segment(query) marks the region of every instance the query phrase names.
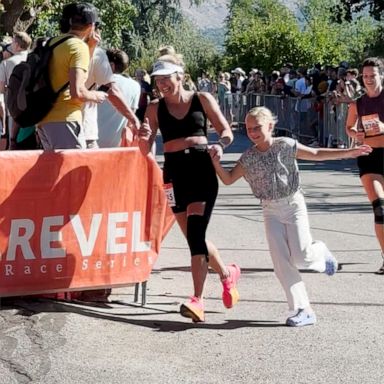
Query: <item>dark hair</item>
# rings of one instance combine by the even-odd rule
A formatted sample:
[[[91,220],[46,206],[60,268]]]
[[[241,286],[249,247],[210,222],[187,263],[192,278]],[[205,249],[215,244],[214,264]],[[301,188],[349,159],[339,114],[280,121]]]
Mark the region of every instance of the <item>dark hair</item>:
[[[379,71],[380,75],[383,74],[384,70],[384,64],[382,59],[377,57],[371,57],[366,59],[365,59],[362,65],[362,68],[367,67],[377,67]]]
[[[355,75],[356,77],[360,74],[359,73],[358,69],[354,68],[349,69],[347,70],[347,74],[350,73],[348,74]]]
[[[82,29],[90,24],[94,24],[100,21],[98,15],[97,10],[93,4],[84,2],[80,3],[73,3],[66,5],[63,9],[62,13],[62,17],[59,23],[61,32],[64,33],[68,32],[71,29]]]
[[[129,62],[129,58],[127,54],[123,51],[119,49],[108,49],[106,52],[108,59],[110,63],[114,63],[116,73],[123,73],[128,67]]]

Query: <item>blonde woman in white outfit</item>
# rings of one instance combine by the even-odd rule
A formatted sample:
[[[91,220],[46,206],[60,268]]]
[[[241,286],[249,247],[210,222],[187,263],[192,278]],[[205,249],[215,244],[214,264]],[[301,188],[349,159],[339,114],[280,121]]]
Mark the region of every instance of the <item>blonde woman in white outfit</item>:
[[[285,321],[288,326],[299,326],[310,325],[316,323],[316,317],[311,307],[305,286],[300,275],[298,268],[306,268],[332,275],[337,271],[338,265],[336,260],[323,242],[319,241],[313,241],[310,230],[306,205],[300,186],[298,167],[296,159],[313,160],[321,161],[355,157],[369,154],[372,149],[366,145],[351,149],[328,149],[307,147],[290,138],[272,136],[276,120],[271,111],[264,107],[253,108],[246,116],[246,127],[248,136],[254,145],[245,151],[240,158],[236,166],[229,172],[223,169],[215,152],[215,147],[211,151],[211,156],[217,173],[224,184],[228,185],[233,183],[241,177],[245,178],[250,185],[255,196],[261,200],[265,225],[266,234],[276,275],[284,289],[286,295],[291,316]]]

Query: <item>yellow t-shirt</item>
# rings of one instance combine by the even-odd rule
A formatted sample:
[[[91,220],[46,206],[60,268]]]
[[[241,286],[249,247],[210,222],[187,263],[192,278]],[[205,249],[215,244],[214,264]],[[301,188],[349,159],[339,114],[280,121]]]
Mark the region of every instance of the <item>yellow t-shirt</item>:
[[[65,85],[69,80],[69,70],[72,68],[78,68],[83,69],[86,73],[88,70],[90,57],[88,45],[79,38],[74,37],[65,41],[56,47],[55,47],[49,63],[49,74],[53,88],[56,92]],[[72,99],[70,95],[69,85],[65,90],[61,92],[53,108],[42,121],[42,123],[52,122],[75,121],[82,122],[82,108],[83,102],[78,99]],[[51,44],[53,44],[62,38],[67,35],[62,35],[52,39]]]

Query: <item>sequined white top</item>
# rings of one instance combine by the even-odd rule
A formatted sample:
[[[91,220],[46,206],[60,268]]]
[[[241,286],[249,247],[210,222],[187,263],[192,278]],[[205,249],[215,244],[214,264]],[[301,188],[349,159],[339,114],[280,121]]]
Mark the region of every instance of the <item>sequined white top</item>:
[[[252,146],[243,153],[239,161],[245,171],[245,179],[250,185],[254,195],[262,200],[272,200],[284,198],[296,192],[300,188],[299,172],[296,159],[297,145],[296,141],[290,138],[284,137],[275,138],[270,148],[264,152],[259,151],[256,146]]]

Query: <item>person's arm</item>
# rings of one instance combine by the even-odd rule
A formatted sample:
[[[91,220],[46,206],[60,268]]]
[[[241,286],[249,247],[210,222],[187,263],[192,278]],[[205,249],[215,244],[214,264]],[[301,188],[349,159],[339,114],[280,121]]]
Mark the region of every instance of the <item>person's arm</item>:
[[[203,107],[207,117],[215,129],[219,137],[219,142],[223,149],[231,144],[233,140],[233,134],[231,129],[227,121],[221,112],[220,108],[217,102],[211,94],[204,92],[198,94]]]
[[[353,139],[358,142],[363,142],[365,136],[364,132],[358,132],[357,126],[358,124],[358,115],[356,103],[354,102],[355,103],[350,103],[348,107],[348,111],[346,123],[346,127],[345,127],[347,135]]]
[[[137,134],[140,128],[140,124],[139,120],[124,99],[124,97],[120,89],[115,82],[106,85],[110,87],[108,93],[109,100],[114,107],[125,117],[126,117],[130,124],[130,128],[131,128],[134,135]]]
[[[158,102],[154,101],[149,104],[146,110],[143,124],[141,126],[138,133],[139,141],[139,147],[141,152],[144,156],[148,155],[151,151],[152,145],[155,139],[158,128],[157,114]]]
[[[297,143],[297,149],[296,158],[304,160],[320,161],[329,160],[335,160],[351,158],[355,158],[360,156],[367,155],[372,152],[372,148],[367,145],[363,145],[358,147],[347,149],[341,149],[319,148],[313,148]]]
[[[97,103],[103,102],[108,96],[106,92],[92,90],[88,90],[85,84],[87,77],[87,72],[80,68],[72,67],[69,71],[70,92],[71,98],[79,99],[84,102],[89,101]]]
[[[220,161],[216,158],[212,157],[212,162],[217,174],[222,182],[226,185],[230,185],[234,183],[235,181],[244,176],[245,172],[244,173],[244,169],[240,163],[238,163],[229,171],[225,170],[220,163]]]

